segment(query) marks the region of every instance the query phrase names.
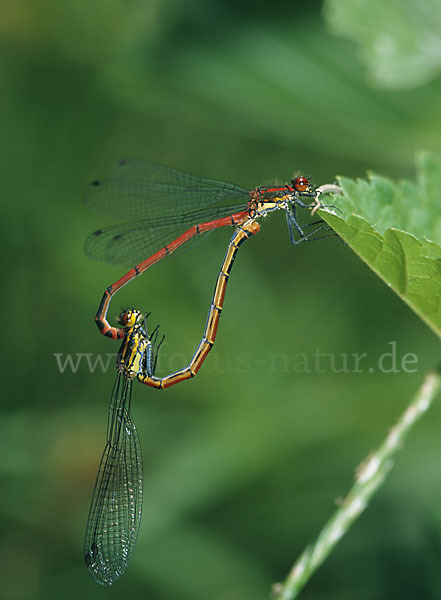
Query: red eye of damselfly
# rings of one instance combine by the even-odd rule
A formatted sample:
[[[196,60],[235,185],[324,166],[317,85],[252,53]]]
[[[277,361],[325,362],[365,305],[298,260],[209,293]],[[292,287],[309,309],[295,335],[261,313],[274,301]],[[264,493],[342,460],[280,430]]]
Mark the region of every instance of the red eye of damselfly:
[[[306,192],[309,186],[309,179],[305,177],[301,176],[297,177],[297,178],[293,179],[293,185],[297,192]]]

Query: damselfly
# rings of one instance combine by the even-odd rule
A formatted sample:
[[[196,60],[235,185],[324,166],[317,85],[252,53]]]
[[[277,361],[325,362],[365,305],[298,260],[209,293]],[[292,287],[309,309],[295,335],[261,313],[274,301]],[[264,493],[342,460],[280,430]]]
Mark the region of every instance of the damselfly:
[[[107,442],[101,459],[90,508],[84,543],[84,557],[88,570],[97,582],[104,585],[111,585],[123,574],[131,558],[136,542],[140,526],[142,507],[142,489],[143,473],[141,449],[137,432],[131,413],[132,383],[133,379],[154,375],[158,351],[163,340],[158,340],[158,327],[149,335],[147,331],[146,320],[140,312],[134,309],[124,311],[119,318],[119,322],[123,327],[124,336],[117,358],[117,375],[110,400],[107,430]]]
[[[314,190],[308,178],[301,176],[294,177],[290,183],[282,186],[262,186],[249,190],[227,182],[202,178],[168,167],[146,161],[130,160],[117,163],[110,179],[98,180],[89,185],[86,191],[86,202],[91,208],[132,221],[96,231],[86,240],[85,250],[88,257],[104,260],[111,263],[136,262],[145,258],[105,291],[95,319],[101,333],[114,339],[124,335],[123,331],[110,325],[107,320],[107,312],[112,296],[126,284],[168,255],[219,228],[227,226],[236,226],[238,235],[246,232],[247,237],[259,231],[258,220],[277,210],[285,212],[291,243],[296,244],[317,239],[317,231],[325,229],[321,220],[301,226],[297,220],[297,208],[308,209],[313,213],[324,206],[319,201],[320,193],[340,191],[337,186],[323,186]],[[174,376],[158,387],[167,387],[183,379]],[[233,235],[228,252],[234,253],[235,243]],[[218,304],[222,309],[223,293]],[[304,229],[316,227],[307,234]],[[194,374],[189,363],[190,373]]]
[[[107,432],[107,441],[101,461],[91,505],[84,544],[84,558],[89,571],[98,583],[111,585],[124,573],[133,552],[139,529],[142,505],[142,460],[139,440],[131,414],[132,381],[136,378],[140,382],[158,389],[163,389],[192,377],[197,373],[214,343],[228,280],[235,256],[241,244],[259,230],[259,225],[253,221],[238,226],[230,242],[218,276],[203,337],[192,359],[186,368],[161,378],[154,375],[161,339],[158,343],[158,329],[149,335],[145,319],[138,310],[124,311],[119,318],[120,328],[110,328],[113,339],[123,338],[122,344],[117,357],[117,377],[110,401]]]
[[[318,199],[320,193],[341,191],[337,186],[324,186],[313,190],[308,179],[301,177],[293,179],[292,184],[280,187],[260,187],[250,192],[229,183],[198,178],[173,169],[139,161],[120,162],[112,179],[94,183],[88,188],[87,199],[92,206],[126,218],[137,217],[136,221],[97,231],[86,241],[86,251],[90,256],[114,262],[137,260],[144,254],[155,252],[105,291],[96,318],[99,329],[105,336],[123,340],[117,359],[118,372],[109,407],[107,443],[102,456],[88,519],[84,549],[85,563],[98,583],[111,585],[123,574],[132,555],[140,526],[142,503],[142,461],[139,441],[131,413],[132,379],[158,389],[163,389],[192,377],[198,372],[214,343],[228,280],[235,257],[241,244],[260,230],[259,219],[276,210],[285,210],[291,241],[295,244],[313,239],[316,232],[323,228],[320,220],[302,227],[297,223],[296,206],[314,211],[323,206]],[[157,328],[150,336],[141,312],[134,310],[124,311],[119,318],[120,327],[111,327],[106,318],[111,297],[128,282],[194,238],[228,225],[236,226],[218,275],[203,337],[187,368],[161,378],[154,375],[159,345]],[[243,202],[235,207],[218,205],[232,199]],[[304,228],[318,225],[310,234],[304,234]],[[175,234],[189,225],[189,229],[176,238]],[[304,203],[302,198],[312,199],[311,203]]]

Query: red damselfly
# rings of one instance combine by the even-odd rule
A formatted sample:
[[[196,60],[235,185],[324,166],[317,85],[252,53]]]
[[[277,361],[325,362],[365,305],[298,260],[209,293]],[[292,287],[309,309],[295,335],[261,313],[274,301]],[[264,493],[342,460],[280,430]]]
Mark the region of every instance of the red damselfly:
[[[89,571],[98,583],[110,586],[124,573],[134,549],[140,525],[142,504],[142,460],[139,439],[131,414],[132,381],[136,378],[140,382],[158,389],[163,389],[192,377],[198,372],[214,343],[228,280],[235,257],[241,244],[260,230],[259,219],[276,210],[285,210],[291,240],[294,244],[315,239],[316,232],[323,228],[320,220],[302,227],[297,223],[296,206],[314,211],[322,206],[319,201],[320,193],[341,191],[335,186],[323,186],[314,190],[306,177],[295,177],[289,185],[278,187],[262,187],[249,191],[229,183],[195,177],[179,171],[151,163],[136,161],[122,161],[111,179],[92,183],[85,196],[90,205],[103,211],[135,220],[125,224],[97,231],[86,241],[86,251],[90,256],[114,262],[138,261],[147,254],[151,255],[105,291],[96,318],[100,331],[109,337],[123,340],[117,359],[117,376],[110,401],[106,444],[101,460],[89,514],[84,545],[84,558]],[[203,337],[187,368],[158,379],[154,374],[158,351],[162,340],[158,342],[158,329],[149,335],[145,319],[138,310],[124,311],[119,318],[120,327],[111,327],[106,318],[111,297],[128,282],[191,240],[224,226],[236,226],[218,275]],[[304,228],[317,225],[310,234],[305,234]]]
[[[113,263],[134,262],[139,263],[105,291],[95,319],[101,333],[114,339],[124,337],[123,330],[110,326],[107,320],[107,312],[112,296],[126,284],[149,268],[177,250],[221,227],[236,226],[242,241],[259,231],[258,220],[277,210],[285,212],[291,242],[295,244],[316,239],[318,231],[326,229],[320,220],[301,226],[297,219],[297,208],[308,209],[313,213],[322,206],[319,199],[320,193],[338,191],[337,186],[323,186],[314,190],[308,178],[301,176],[294,177],[290,184],[279,186],[262,186],[249,190],[228,182],[197,177],[179,170],[147,161],[135,160],[123,160],[116,165],[110,178],[93,182],[86,190],[86,202],[92,208],[130,221],[95,231],[86,241],[85,250],[89,257]],[[178,374],[186,373],[185,377],[171,376],[155,387],[167,387],[194,375],[191,364]],[[225,288],[221,296],[214,304],[220,315]],[[233,236],[228,251],[234,255],[236,243]],[[305,228],[315,227],[310,233],[305,233]],[[152,381],[146,381],[147,385],[153,385]]]

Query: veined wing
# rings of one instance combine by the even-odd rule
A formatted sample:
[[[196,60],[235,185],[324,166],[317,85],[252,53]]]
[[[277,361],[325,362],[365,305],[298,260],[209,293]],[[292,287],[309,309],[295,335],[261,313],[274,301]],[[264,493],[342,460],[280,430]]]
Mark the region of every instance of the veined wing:
[[[118,374],[114,387],[109,408],[107,435],[107,442],[101,459],[88,518],[84,544],[84,557],[86,565],[93,578],[100,584],[111,585],[123,574],[131,558],[136,542],[140,526],[142,507],[142,480],[143,476],[141,451],[139,439],[131,414],[131,404],[132,382],[126,379],[122,374]]]
[[[138,220],[98,230],[88,237],[85,244],[85,252],[88,257],[97,260],[102,260],[114,264],[129,263],[136,264],[146,259],[172,241],[192,226],[210,220],[222,218],[245,209],[245,204],[232,207],[207,208],[179,216],[174,215],[167,218]],[[187,249],[197,242],[201,241],[210,231],[195,236],[188,242],[186,242],[183,248]]]
[[[134,218],[142,219],[180,215],[214,204],[230,204],[247,203],[250,191],[229,182],[198,177],[167,166],[148,161],[136,160],[123,160],[115,165],[111,178],[94,181],[85,190],[85,201],[92,209],[127,220]]]

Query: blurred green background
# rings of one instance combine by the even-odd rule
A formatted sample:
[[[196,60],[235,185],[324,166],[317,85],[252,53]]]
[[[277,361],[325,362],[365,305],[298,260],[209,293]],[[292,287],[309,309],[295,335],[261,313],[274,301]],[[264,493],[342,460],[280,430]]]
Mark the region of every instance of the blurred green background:
[[[0,27],[2,211],[4,325],[1,431],[1,596],[7,599],[114,598],[177,600],[256,600],[268,598],[271,583],[281,580],[298,554],[317,533],[351,483],[354,468],[382,438],[422,380],[424,372],[439,361],[439,343],[432,333],[337,238],[292,248],[283,218],[277,214],[262,225],[263,232],[243,247],[234,267],[215,348],[196,379],[162,393],[134,386],[134,415],[142,442],[145,467],[144,517],[136,551],[124,578],[109,590],[94,584],[82,562],[82,539],[99,458],[104,445],[107,409],[114,378],[113,359],[107,372],[89,369],[86,358],[117,352],[117,344],[99,335],[92,320],[104,289],[125,270],[87,261],[82,246],[89,232],[110,223],[84,207],[81,193],[88,182],[107,175],[119,158],[146,158],[207,176],[251,187],[276,179],[285,181],[298,169],[313,176],[315,184],[331,183],[336,175],[363,176],[370,169],[394,177],[414,178],[414,153],[420,148],[441,153],[441,83],[436,42],[439,35],[439,1],[424,3],[425,15],[413,0],[352,3],[353,14],[345,2],[250,2],[246,0],[121,0],[64,2],[11,0],[2,4]],[[439,472],[441,405],[414,430],[392,473],[370,507],[305,589],[304,599],[439,598],[441,591],[441,477]],[[110,308],[112,318],[127,304],[150,310],[167,335],[159,375],[187,364],[202,334],[213,286],[231,231],[216,231],[204,244],[161,264],[119,293]],[[375,365],[395,342],[398,359],[411,352],[418,358],[415,372],[380,373]],[[333,372],[328,356],[317,371],[313,363],[315,353],[334,354],[338,370],[342,354],[368,353],[361,372]],[[60,371],[55,355],[79,357],[78,368]],[[293,363],[308,359],[310,372],[294,372]]]

